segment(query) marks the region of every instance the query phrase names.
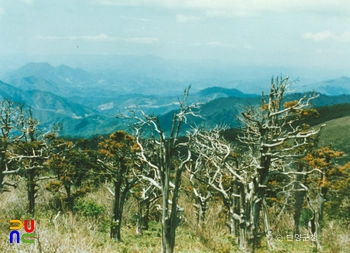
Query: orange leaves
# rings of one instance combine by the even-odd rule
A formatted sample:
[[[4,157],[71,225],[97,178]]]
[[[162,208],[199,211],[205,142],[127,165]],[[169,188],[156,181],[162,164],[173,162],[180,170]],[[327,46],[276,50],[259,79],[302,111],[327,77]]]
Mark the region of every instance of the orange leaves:
[[[340,157],[344,155],[344,152],[332,150],[329,146],[326,146],[324,147],[317,152],[319,157],[326,158],[324,157],[336,158]]]
[[[276,199],[278,198],[273,197],[269,199],[272,201],[275,202],[279,201]]]
[[[335,165],[332,160],[340,157],[344,155],[343,152],[335,151],[330,146],[325,146],[304,157],[305,163],[311,167],[310,169],[316,168],[322,171],[322,173],[313,174],[308,176],[306,182],[308,187],[312,192],[313,196],[316,197],[321,193],[323,194],[323,198],[327,198],[325,209],[327,213],[334,217],[340,217],[339,214],[340,213],[347,209],[342,207],[344,198],[348,196],[350,181],[350,163],[343,166]],[[333,211],[336,206],[337,212]]]
[[[292,101],[288,101],[284,103],[284,108],[290,108],[298,104],[298,101],[296,100]]]
[[[268,104],[264,104],[261,106],[261,110],[264,111],[268,110]]]
[[[104,169],[108,167],[109,172],[114,171],[112,172],[122,171],[119,173],[123,174],[124,173],[134,166],[134,161],[136,158],[136,153],[140,151],[139,145],[137,144],[132,136],[123,131],[116,131],[110,135],[108,139],[104,139],[98,144],[99,148],[98,150],[98,154],[104,165]],[[122,176],[127,178],[129,172]]]
[[[135,142],[131,148],[132,153],[133,152],[137,152],[141,150],[140,146],[136,143]]]
[[[311,116],[315,117],[319,117],[319,114],[317,110],[313,108],[310,108],[302,110],[299,114],[299,117]]]
[[[349,177],[350,177],[350,162],[349,162],[343,166],[339,167],[339,169],[340,173],[345,174]]]
[[[350,190],[350,162],[342,166],[336,166],[331,169],[328,174],[329,187],[331,190],[332,197],[327,200],[330,200],[326,202],[326,209],[331,218],[339,218],[349,220],[350,216],[349,210],[350,210],[349,198]]]
[[[347,184],[346,182],[350,179],[350,163],[348,163],[343,166],[336,166],[331,169],[328,174],[330,178],[334,181],[334,185],[333,183],[332,188],[336,189],[343,188],[343,186]]]
[[[324,159],[319,157],[315,157],[311,154],[307,154],[304,158],[303,160],[310,166],[314,168],[322,168],[328,165],[328,164]]]
[[[59,181],[51,181],[43,188],[45,189],[52,192],[57,192],[60,188],[62,185],[63,184]]]
[[[322,168],[328,166],[331,159],[334,158],[338,158],[344,155],[344,153],[339,151],[336,151],[327,146],[323,147],[323,148],[316,150],[311,154],[307,154],[303,159],[309,166],[316,168]]]
[[[98,152],[99,154],[105,157],[112,158],[114,158],[114,155],[110,150],[106,149],[99,149]]]
[[[116,131],[110,135],[108,139],[104,139],[98,144],[99,146],[98,154],[102,157],[101,158],[107,161],[112,162],[113,166],[118,166],[122,163],[127,164],[132,160],[136,153],[140,151],[139,145],[135,142],[134,137],[128,134],[124,131]]]
[[[284,108],[286,109],[291,108],[291,113],[298,113],[298,117],[301,118],[305,117],[310,116],[318,117],[319,115],[318,111],[317,110],[313,108],[309,108],[297,109],[296,108],[298,104],[298,101],[296,100],[292,101],[288,101],[284,103]]]
[[[120,130],[117,131],[116,131],[110,135],[110,139],[115,141],[119,143],[129,143],[134,142],[134,137],[128,134],[124,131]]]
[[[320,184],[321,187],[323,188],[327,188],[331,186],[331,184],[327,179],[326,177]]]
[[[273,186],[279,185],[277,184],[279,183],[275,180],[272,181],[268,183]]]
[[[66,144],[68,148],[72,148],[74,145],[75,144],[71,141],[67,141],[69,142],[66,142]]]

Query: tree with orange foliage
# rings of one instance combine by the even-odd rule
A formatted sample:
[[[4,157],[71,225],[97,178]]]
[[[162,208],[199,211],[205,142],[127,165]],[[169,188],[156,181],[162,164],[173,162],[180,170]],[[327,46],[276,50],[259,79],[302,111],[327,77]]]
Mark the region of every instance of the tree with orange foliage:
[[[307,175],[304,176],[304,183],[307,188],[306,195],[308,206],[312,212],[312,216],[309,221],[309,226],[310,234],[315,238],[319,238],[321,232],[324,215],[324,210],[325,204],[328,198],[329,191],[341,188],[344,181],[337,178],[338,175],[342,175],[346,170],[343,171],[343,167],[336,165],[335,160],[344,156],[343,152],[333,150],[330,146],[325,146],[325,147],[317,149],[307,155],[303,159],[307,170],[317,169],[319,173]],[[316,247],[321,248],[318,240],[314,240]]]
[[[139,168],[135,163],[137,153],[140,149],[133,137],[124,131],[116,131],[110,135],[108,139],[105,139],[99,143],[99,148],[98,152],[99,156],[98,162],[102,167],[106,174],[108,174],[113,183],[114,191],[113,191],[108,188],[111,193],[114,197],[111,225],[110,228],[110,238],[113,238],[119,241],[121,240],[121,234],[122,218],[125,201],[130,193],[130,191],[137,183],[140,179],[135,174],[134,170]]]
[[[330,219],[338,219],[342,220],[345,224],[350,225],[350,163],[347,163],[344,165],[333,166],[327,173],[329,185],[328,192],[328,196],[327,200],[325,204],[325,211]]]
[[[51,169],[56,178],[56,179],[49,182],[45,187],[47,190],[52,192],[63,201],[69,212],[74,213],[74,208],[75,200],[89,192],[96,186],[95,178],[98,173],[96,170],[96,162],[94,157],[90,154],[88,150],[85,150],[79,147],[79,143],[75,143],[61,139],[55,139],[51,145],[52,153],[48,163],[49,168]],[[61,212],[64,206],[59,202],[59,208]]]

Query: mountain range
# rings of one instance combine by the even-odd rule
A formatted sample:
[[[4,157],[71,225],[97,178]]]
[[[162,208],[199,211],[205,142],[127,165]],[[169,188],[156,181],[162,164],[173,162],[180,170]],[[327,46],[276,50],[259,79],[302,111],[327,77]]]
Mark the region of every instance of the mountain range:
[[[162,121],[167,122],[171,119],[173,112],[178,106],[178,100],[182,98],[181,90],[185,89],[184,80],[164,80],[157,78],[154,74],[147,76],[141,73],[124,73],[120,71],[103,70],[91,72],[78,68],[74,68],[64,65],[54,67],[47,63],[29,63],[14,71],[9,72],[1,76],[0,87],[0,97],[24,103],[32,108],[42,127],[48,127],[55,123],[60,122],[64,127],[61,134],[65,136],[90,136],[96,134],[103,134],[111,132],[119,128],[126,128],[125,122],[114,117],[118,114],[124,114],[128,112],[128,108],[138,108],[148,114],[160,115]],[[247,105],[259,105],[261,95],[255,94],[247,94],[239,90],[240,85],[247,85],[246,81],[236,81],[231,88],[227,88],[227,83],[223,82],[223,87],[214,85],[206,87],[202,85],[198,87],[192,86],[188,102],[191,103],[200,101],[205,102],[201,109],[202,118],[193,119],[193,123],[210,127],[218,123],[232,127],[238,126],[237,116]],[[313,102],[315,106],[320,106],[345,103],[350,103],[350,78],[346,77],[339,78],[305,85],[295,84],[297,92],[315,91],[323,93],[320,97]],[[290,92],[286,98],[288,100],[295,100],[304,94]],[[151,73],[151,68],[147,71]]]

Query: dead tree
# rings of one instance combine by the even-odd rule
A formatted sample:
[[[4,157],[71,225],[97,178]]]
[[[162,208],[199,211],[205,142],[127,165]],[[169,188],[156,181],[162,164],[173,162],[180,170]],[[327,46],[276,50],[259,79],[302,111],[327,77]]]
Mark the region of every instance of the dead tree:
[[[23,104],[18,104],[8,99],[6,99],[0,102],[0,126],[1,130],[0,141],[0,166],[1,170],[0,177],[0,191],[7,190],[3,187],[6,185],[17,186],[14,184],[4,181],[4,177],[10,175],[19,175],[24,177],[27,185],[28,204],[28,212],[34,217],[35,200],[37,189],[37,182],[52,177],[46,176],[42,176],[41,170],[44,168],[44,163],[48,158],[48,141],[47,137],[50,133],[44,133],[37,128],[38,124],[38,121],[34,119],[31,109],[25,109]]]
[[[245,152],[241,154],[242,158],[238,161],[232,153],[231,146],[214,136],[218,133],[201,133],[197,131],[193,137],[198,136],[194,145],[197,149],[198,156],[206,166],[204,168],[213,168],[206,171],[208,184],[222,195],[225,204],[228,208],[229,217],[231,221],[232,230],[238,231],[240,248],[245,252],[253,252],[259,240],[259,226],[260,216],[269,179],[272,175],[279,175],[289,178],[289,182],[285,189],[294,184],[297,175],[305,175],[320,171],[316,168],[302,172],[294,171],[290,165],[295,159],[306,155],[299,152],[300,148],[308,144],[310,138],[316,135],[320,130],[308,129],[303,124],[298,124],[298,120],[306,113],[310,105],[310,101],[318,96],[304,97],[297,101],[282,104],[284,95],[290,85],[288,78],[272,79],[269,97],[262,96],[261,108],[249,107],[242,114],[243,132],[237,140],[246,147]],[[299,182],[300,189],[291,190],[305,190],[301,182]],[[271,231],[265,231],[268,235],[271,239]]]
[[[161,191],[162,199],[162,203],[161,207],[162,213],[162,253],[170,253],[174,252],[175,242],[175,232],[183,213],[183,208],[179,207],[178,203],[182,178],[182,173],[185,169],[185,165],[191,160],[191,154],[189,150],[182,155],[179,148],[187,146],[189,140],[179,140],[181,128],[187,121],[188,115],[197,116],[194,110],[198,108],[199,104],[186,105],[187,99],[189,92],[189,88],[184,91],[184,100],[179,102],[180,106],[180,110],[174,113],[171,125],[170,131],[163,127],[158,117],[146,115],[141,111],[139,116],[134,113],[133,117],[136,121],[134,128],[136,131],[136,139],[140,148],[140,159],[142,163],[147,165],[147,170],[140,176],[143,180],[147,180],[155,186]],[[149,141],[147,147],[141,143],[141,134],[146,130]],[[147,152],[146,148],[150,148],[153,152]],[[149,177],[150,173],[153,176]]]
[[[136,232],[138,235],[142,235],[144,229],[148,230],[149,217],[150,213],[150,209],[155,206],[158,200],[162,198],[162,194],[161,190],[158,185],[153,182],[158,182],[158,175],[154,169],[150,167],[148,163],[136,160],[135,162],[139,168],[140,173],[135,175],[142,179],[144,176],[149,180],[139,180],[137,184],[131,192],[138,201],[138,206],[137,221]],[[157,147],[151,139],[143,139],[139,138],[138,141],[142,143],[144,155],[149,158],[152,163],[156,162]]]
[[[6,191],[6,185],[16,186],[4,180],[5,175],[9,169],[8,162],[7,151],[12,147],[10,146],[24,139],[26,135],[26,123],[27,119],[26,116],[26,112],[23,104],[19,104],[12,101],[8,99],[5,99],[0,102],[0,127],[1,131],[0,136],[0,192]]]
[[[318,96],[304,97],[297,101],[289,102],[283,104],[283,98],[285,93],[290,85],[288,78],[282,79],[283,78],[272,80],[269,97],[266,102],[263,94],[261,107],[259,110],[251,108],[242,114],[242,121],[245,126],[243,135],[239,137],[240,141],[249,147],[249,163],[242,168],[251,172],[250,181],[250,186],[247,191],[245,204],[250,210],[247,214],[251,217],[250,221],[246,220],[243,225],[246,235],[246,241],[243,246],[249,252],[253,252],[258,238],[258,232],[260,212],[269,177],[276,174],[285,176],[290,178],[291,184],[296,181],[296,176],[301,173],[307,175],[318,171],[314,169],[304,172],[297,172],[291,169],[288,164],[295,161],[295,159],[304,155],[299,152],[300,148],[306,146],[309,142],[310,138],[316,135],[320,129],[316,130],[307,128],[303,125],[297,123],[303,115],[308,113],[308,108],[311,106],[310,101]],[[295,190],[304,190],[300,181],[300,188]]]
[[[151,183],[145,180],[140,180],[138,183],[131,192],[138,202],[137,222],[136,229],[136,234],[141,235],[143,234],[143,230],[148,230],[149,225],[149,220],[150,210],[161,197],[161,193],[160,190]]]
[[[34,216],[35,212],[35,201],[39,181],[55,178],[55,176],[43,175],[45,173],[44,169],[48,167],[45,164],[48,160],[50,156],[52,146],[50,146],[50,140],[56,135],[55,131],[43,132],[37,129],[38,123],[34,118],[30,109],[29,109],[23,124],[24,137],[11,144],[11,148],[7,152],[7,157],[6,170],[2,172],[5,175],[19,175],[24,177],[25,179],[27,187],[28,205],[28,213]]]
[[[211,198],[211,194],[209,190],[209,185],[204,183],[200,180],[194,181],[196,174],[197,173],[193,173],[190,177],[190,181],[195,198],[196,203],[192,205],[197,209],[197,226],[201,228],[205,227],[205,221],[206,213],[208,209],[208,202]]]
[[[30,122],[29,133],[29,139],[24,141],[20,141],[16,143],[16,146],[11,149],[8,153],[8,160],[7,164],[11,169],[4,172],[5,175],[16,174],[21,176],[25,179],[27,187],[28,205],[28,213],[34,216],[35,210],[35,205],[36,193],[38,190],[38,181],[48,179],[52,177],[46,176],[42,176],[45,165],[44,163],[49,159],[49,148],[47,144],[44,135],[39,137],[34,134],[33,130],[34,122]]]
[[[198,181],[208,186],[210,191],[213,191],[220,196],[227,211],[227,225],[231,235],[237,235],[238,233],[237,229],[239,224],[237,221],[239,218],[238,214],[239,212],[238,208],[239,194],[238,188],[242,186],[241,177],[237,171],[238,167],[238,161],[234,154],[234,150],[233,146],[221,137],[220,132],[224,129],[216,128],[209,132],[202,132],[196,129],[192,134],[189,148],[195,153],[197,157],[196,161],[191,163],[190,172]]]

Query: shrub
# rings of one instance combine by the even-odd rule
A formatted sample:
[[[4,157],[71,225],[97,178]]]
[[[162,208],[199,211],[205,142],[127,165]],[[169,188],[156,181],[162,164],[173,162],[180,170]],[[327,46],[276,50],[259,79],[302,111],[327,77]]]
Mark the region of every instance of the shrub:
[[[301,225],[308,227],[306,226],[308,226],[308,222],[309,222],[313,215],[312,210],[309,208],[304,208],[302,211],[300,221]]]
[[[105,210],[103,206],[98,204],[93,200],[89,199],[78,199],[74,207],[75,211],[77,212],[84,217],[91,217],[96,218],[101,215],[105,212]]]

